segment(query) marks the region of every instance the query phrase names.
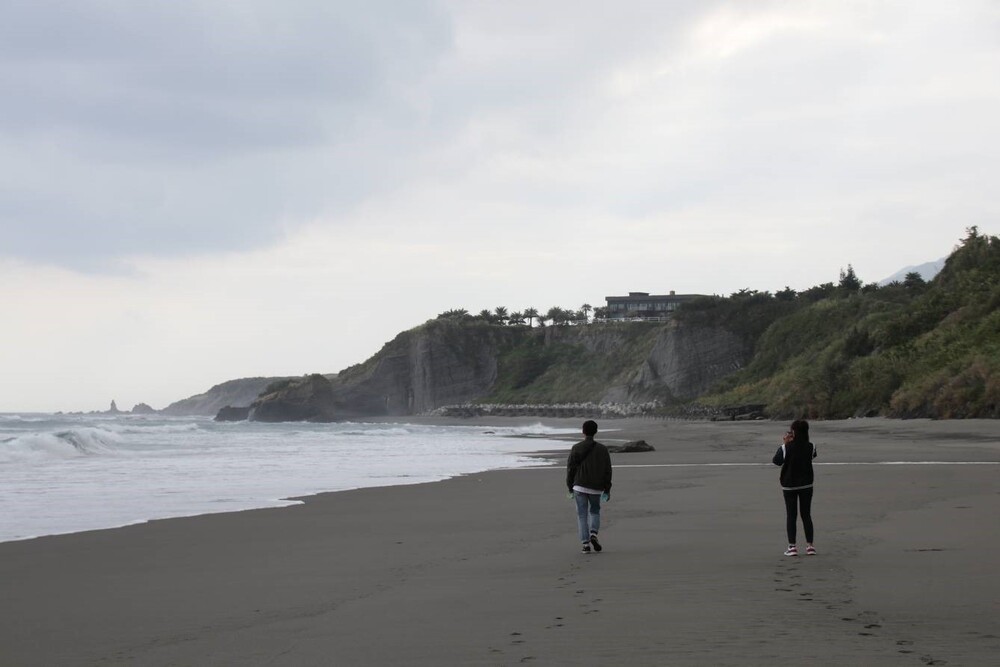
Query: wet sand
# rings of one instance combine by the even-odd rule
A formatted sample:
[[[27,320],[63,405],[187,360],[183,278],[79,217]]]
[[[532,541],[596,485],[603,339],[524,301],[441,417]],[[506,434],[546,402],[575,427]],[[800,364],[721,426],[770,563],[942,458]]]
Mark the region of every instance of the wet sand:
[[[607,442],[643,438],[658,451],[616,455],[613,497],[604,509],[603,554],[581,555],[576,539],[574,505],[566,498],[562,465],[478,474],[438,483],[334,493],[307,498],[301,506],[157,521],[137,526],[0,544],[0,665],[27,665],[772,665],[779,661],[799,665],[990,665],[1000,650],[1000,580],[994,567],[1000,497],[1000,421],[871,420],[813,423],[813,439],[820,451],[814,507],[817,557],[784,558],[784,517],[776,470],[769,462],[786,423],[605,420],[597,439]],[[537,423],[538,419],[477,419],[482,424]],[[579,421],[543,420],[561,426]]]

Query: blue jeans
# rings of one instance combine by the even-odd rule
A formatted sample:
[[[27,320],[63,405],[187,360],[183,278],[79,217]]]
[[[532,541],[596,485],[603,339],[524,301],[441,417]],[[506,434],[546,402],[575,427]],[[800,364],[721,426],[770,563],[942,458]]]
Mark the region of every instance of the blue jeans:
[[[578,520],[579,534],[581,542],[585,543],[590,541],[590,533],[599,533],[600,525],[601,494],[590,494],[574,491],[574,495],[576,503]]]

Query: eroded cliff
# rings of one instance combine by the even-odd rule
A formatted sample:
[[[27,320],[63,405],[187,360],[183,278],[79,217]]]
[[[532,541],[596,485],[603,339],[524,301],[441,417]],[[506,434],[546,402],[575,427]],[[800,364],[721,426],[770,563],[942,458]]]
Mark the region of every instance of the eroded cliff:
[[[253,402],[250,419],[268,421],[322,421],[425,413],[443,406],[479,401],[545,404],[578,401],[610,402],[681,401],[697,396],[716,381],[745,364],[750,350],[737,336],[719,327],[688,327],[678,324],[624,323],[536,328],[499,326],[481,322],[438,319],[398,335],[369,360],[345,370],[328,382],[319,382],[320,375],[288,381]]]

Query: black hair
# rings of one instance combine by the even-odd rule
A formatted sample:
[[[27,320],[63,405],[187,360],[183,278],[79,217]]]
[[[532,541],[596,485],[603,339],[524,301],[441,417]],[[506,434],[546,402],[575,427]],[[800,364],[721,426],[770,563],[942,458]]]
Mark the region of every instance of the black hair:
[[[796,442],[808,443],[810,441],[809,434],[809,423],[805,420],[794,420],[792,423],[790,428]]]
[[[582,431],[584,435],[592,437],[596,434],[598,430],[598,426],[596,422],[592,420],[588,420],[583,423]]]

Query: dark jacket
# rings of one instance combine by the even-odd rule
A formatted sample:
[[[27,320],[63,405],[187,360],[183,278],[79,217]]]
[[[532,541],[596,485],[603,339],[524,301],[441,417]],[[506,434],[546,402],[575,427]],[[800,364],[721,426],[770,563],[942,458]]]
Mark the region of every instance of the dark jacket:
[[[795,490],[813,487],[814,478],[812,461],[817,455],[817,448],[810,442],[800,442],[792,441],[788,445],[780,445],[772,460],[775,465],[781,466],[780,477],[780,483],[783,490]]]
[[[586,488],[610,492],[612,484],[612,468],[610,454],[604,445],[596,441],[583,440],[573,446],[568,457],[566,485],[571,491],[573,486],[579,485]]]

